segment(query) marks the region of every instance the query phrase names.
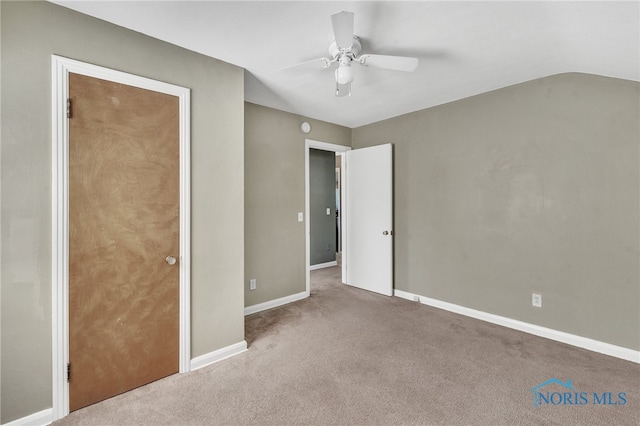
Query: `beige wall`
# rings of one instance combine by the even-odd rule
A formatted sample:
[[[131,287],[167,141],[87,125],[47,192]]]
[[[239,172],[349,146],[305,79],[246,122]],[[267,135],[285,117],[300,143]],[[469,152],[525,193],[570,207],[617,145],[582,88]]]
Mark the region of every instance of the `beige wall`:
[[[245,103],[245,306],[251,306],[305,291],[305,223],[297,221],[297,213],[305,210],[305,138],[341,145],[350,145],[351,129],[252,104]],[[300,131],[300,124],[304,121],[309,121],[313,129],[306,135]],[[252,277],[257,280],[257,290],[249,291],[249,281]]]
[[[395,147],[395,288],[405,291],[636,350],[640,350],[639,205],[639,83],[583,74],[562,74],[514,86],[354,129],[353,148],[392,142]],[[531,307],[531,292],[542,294],[543,309]]]
[[[1,233],[2,406],[0,422],[4,423],[51,407],[51,196],[51,78],[50,55],[55,54],[191,88],[192,180],[192,358],[244,340],[243,291],[243,205],[243,131],[244,115],[243,70],[239,68],[115,26],[49,3],[39,2],[3,2],[1,6],[2,119],[1,134],[1,200],[2,204]]]

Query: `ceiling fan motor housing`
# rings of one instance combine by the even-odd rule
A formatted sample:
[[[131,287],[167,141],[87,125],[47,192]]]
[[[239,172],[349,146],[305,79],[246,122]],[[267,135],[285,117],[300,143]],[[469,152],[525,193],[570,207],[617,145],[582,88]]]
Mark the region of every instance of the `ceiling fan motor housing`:
[[[332,58],[337,59],[347,55],[350,59],[354,59],[358,56],[361,51],[362,47],[360,40],[358,36],[354,35],[352,45],[348,47],[337,46],[335,38],[332,38],[329,45],[328,51]]]

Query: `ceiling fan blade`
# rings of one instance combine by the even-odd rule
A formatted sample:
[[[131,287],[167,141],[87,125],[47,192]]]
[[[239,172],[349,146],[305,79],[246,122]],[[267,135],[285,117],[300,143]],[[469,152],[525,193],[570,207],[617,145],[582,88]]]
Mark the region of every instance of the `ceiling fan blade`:
[[[411,72],[417,68],[418,64],[418,59],[413,57],[407,57],[383,55],[366,54],[361,56],[357,59],[362,65],[395,70]]]
[[[347,84],[336,84],[336,97],[352,96],[351,95],[351,83]]]
[[[279,71],[283,71],[295,68],[318,69],[322,69],[327,68],[335,61],[328,58],[324,57],[322,58],[318,58],[292,65],[279,69]]]
[[[352,12],[342,11],[331,16],[335,39],[338,47],[343,49],[347,49],[351,47],[353,43],[354,29],[354,13]]]

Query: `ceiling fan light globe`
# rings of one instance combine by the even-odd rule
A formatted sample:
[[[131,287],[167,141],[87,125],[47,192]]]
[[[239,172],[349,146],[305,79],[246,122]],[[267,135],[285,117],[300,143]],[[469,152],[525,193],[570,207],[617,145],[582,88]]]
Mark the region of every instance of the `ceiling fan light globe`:
[[[336,70],[335,74],[337,83],[345,85],[345,84],[349,84],[353,81],[354,77],[353,70],[350,65],[341,64]]]

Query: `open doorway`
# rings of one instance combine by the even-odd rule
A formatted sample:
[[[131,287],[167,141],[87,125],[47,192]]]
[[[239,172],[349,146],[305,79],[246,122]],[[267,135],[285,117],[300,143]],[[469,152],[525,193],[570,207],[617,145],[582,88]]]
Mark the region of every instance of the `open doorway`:
[[[310,228],[309,238],[310,242],[310,257],[309,268],[313,270],[337,266],[338,250],[338,243],[337,239],[338,229],[336,219],[339,215],[338,204],[339,197],[336,196],[336,152],[309,148],[309,189],[310,209],[307,217]]]
[[[344,172],[344,153],[352,149],[350,147],[306,139],[305,144],[305,203],[306,229],[306,292],[310,295],[310,271],[318,267],[311,264],[320,265],[324,264],[315,257],[312,263],[311,248],[311,224],[315,215],[311,213],[311,184],[310,161],[313,150],[323,151],[332,161],[332,172],[330,188],[333,197],[330,205],[319,208],[315,205],[313,210],[318,210],[324,218],[333,225],[325,237],[332,240],[326,243],[334,256],[333,261],[327,262],[326,266],[335,266],[338,260],[335,256],[337,252],[344,254],[345,244],[345,229],[342,219],[347,207],[344,201]],[[343,254],[341,258],[342,273],[343,279],[345,275],[345,259]],[[326,213],[329,208],[329,214]]]
[[[341,206],[341,194],[342,184],[341,180],[342,176],[342,153],[335,153],[335,186],[336,226],[336,246],[337,258],[338,264],[340,264],[341,252],[341,233],[342,223]]]
[[[358,288],[389,296],[393,294],[393,147],[391,143],[352,150],[348,147],[309,140],[305,140],[305,205],[307,216],[310,210],[309,197],[309,153],[312,148],[341,153],[341,240],[342,260],[340,270],[342,283]],[[305,224],[306,234],[306,295],[311,295],[310,276],[310,225],[308,219]]]

